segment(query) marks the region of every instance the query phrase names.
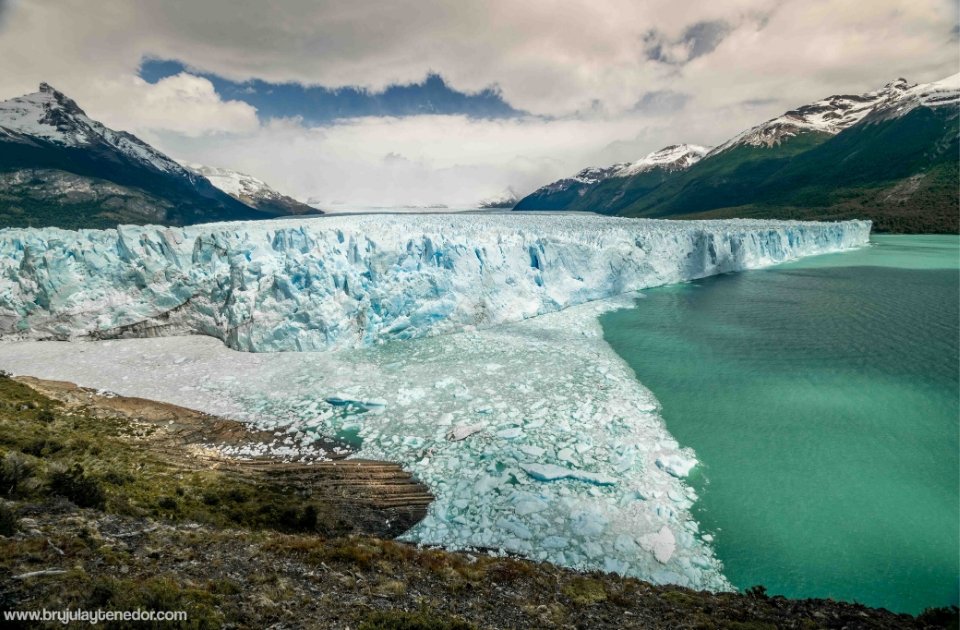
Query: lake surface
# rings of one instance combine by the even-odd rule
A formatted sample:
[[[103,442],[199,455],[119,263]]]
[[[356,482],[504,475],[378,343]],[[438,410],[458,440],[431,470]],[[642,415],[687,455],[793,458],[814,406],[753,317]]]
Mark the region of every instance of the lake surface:
[[[850,253],[823,256],[764,270],[743,272],[645,292],[635,307],[602,316],[605,337],[659,399],[668,429],[682,445],[694,448],[701,463],[690,480],[701,497],[693,509],[703,529],[714,534],[716,549],[729,579],[740,589],[763,583],[771,593],[797,597],[833,597],[909,613],[958,602],[960,504],[960,439],[958,435],[958,322],[960,318],[960,240],[954,236],[875,236],[870,247]]]

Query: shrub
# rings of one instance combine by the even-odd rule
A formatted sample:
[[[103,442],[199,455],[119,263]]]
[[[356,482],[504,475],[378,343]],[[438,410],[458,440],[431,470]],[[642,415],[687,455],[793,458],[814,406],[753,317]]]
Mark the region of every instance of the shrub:
[[[16,533],[17,525],[17,519],[14,511],[9,504],[3,501],[0,501],[0,536],[11,536]]]
[[[54,493],[65,497],[80,507],[101,508],[105,505],[105,497],[102,487],[98,481],[88,476],[80,464],[74,464],[70,469],[54,471],[50,480],[50,488]]]
[[[594,579],[583,577],[574,578],[562,588],[563,593],[572,600],[575,604],[582,605],[592,605],[606,600],[607,596],[603,583]]]
[[[244,489],[238,488],[233,488],[224,493],[224,498],[235,503],[243,503],[249,500],[250,496]]]
[[[16,495],[18,489],[21,484],[33,475],[34,468],[30,461],[21,454],[13,452],[8,452],[0,462],[0,495],[12,496]]]
[[[22,448],[23,452],[38,458],[56,453],[64,449],[64,445],[60,442],[56,440],[42,439],[36,439]]]
[[[919,615],[917,619],[920,624],[925,627],[938,627],[954,629],[960,627],[960,609],[956,606],[949,606],[951,607],[933,608],[927,609]]]
[[[314,531],[317,526],[318,511],[314,505],[308,505],[302,511],[295,508],[289,508],[282,510],[278,519],[275,525],[278,529],[295,532]]]
[[[745,594],[750,597],[757,599],[768,599],[767,591],[766,587],[762,585],[756,585],[746,589]]]
[[[104,473],[102,477],[104,481],[116,486],[121,486],[132,483],[137,479],[134,476],[128,472],[112,469]]]

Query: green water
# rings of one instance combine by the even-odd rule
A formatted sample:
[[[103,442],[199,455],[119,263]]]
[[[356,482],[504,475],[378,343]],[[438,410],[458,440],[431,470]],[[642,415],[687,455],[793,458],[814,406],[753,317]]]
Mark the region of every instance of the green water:
[[[682,444],[695,448],[701,463],[690,480],[701,496],[694,511],[704,530],[716,534],[716,549],[729,579],[740,588],[762,583],[772,593],[796,597],[831,597],[905,612],[958,603],[960,508],[960,439],[958,435],[958,322],[960,318],[960,239],[949,236],[877,236],[870,248],[645,292],[635,308],[607,314],[602,321],[606,338],[660,400],[668,428]]]

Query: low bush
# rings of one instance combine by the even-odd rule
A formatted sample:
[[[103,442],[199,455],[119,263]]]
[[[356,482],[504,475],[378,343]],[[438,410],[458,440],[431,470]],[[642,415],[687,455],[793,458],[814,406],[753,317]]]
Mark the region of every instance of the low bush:
[[[8,503],[0,500],[0,536],[11,536],[16,533],[17,525],[17,519],[14,511]]]
[[[99,482],[86,474],[84,468],[79,464],[75,464],[67,470],[55,470],[51,475],[49,484],[51,491],[68,499],[79,507],[98,508],[104,508],[106,496]]]

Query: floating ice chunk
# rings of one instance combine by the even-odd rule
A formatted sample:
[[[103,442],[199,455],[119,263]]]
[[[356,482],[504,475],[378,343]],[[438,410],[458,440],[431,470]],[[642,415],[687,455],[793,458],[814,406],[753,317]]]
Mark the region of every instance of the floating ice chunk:
[[[546,452],[544,448],[538,446],[532,445],[523,445],[519,447],[520,451],[532,457],[540,457]]]
[[[567,538],[556,536],[548,536],[541,541],[540,546],[546,549],[561,549],[569,546],[570,542]]]
[[[548,508],[549,504],[541,498],[528,493],[517,492],[512,499],[515,513],[521,516],[541,512]]]
[[[687,477],[696,464],[697,460],[678,454],[669,454],[667,455],[662,455],[656,459],[656,465],[663,470],[677,478],[683,478]]]
[[[609,521],[605,515],[596,509],[582,509],[572,512],[571,516],[570,529],[579,535],[586,538],[594,538],[602,534],[606,527]]]
[[[650,533],[645,535],[640,538],[640,542],[641,546],[653,552],[655,559],[662,564],[666,564],[673,555],[676,548],[676,539],[670,528],[665,525],[656,533]]]
[[[551,464],[521,464],[521,468],[531,477],[539,481],[554,481],[564,479],[569,479],[587,482],[596,485],[613,485],[617,483],[617,479],[602,474],[583,471],[574,470]]]
[[[355,398],[345,394],[339,394],[323,399],[328,403],[337,407],[355,407],[364,410],[382,409],[386,406],[386,402],[381,399],[371,399],[363,400]]]
[[[519,437],[523,435],[522,429],[518,427],[513,427],[505,429],[496,432],[497,436],[504,439],[514,439]]]
[[[454,427],[447,435],[447,439],[453,441],[460,441],[472,435],[481,431],[485,428],[483,424],[472,424],[470,425],[465,425]]]
[[[476,495],[482,496],[501,483],[498,478],[488,475],[482,475],[474,484],[473,489]]]
[[[499,520],[497,523],[498,528],[511,532],[515,536],[522,539],[527,539],[531,538],[532,534],[531,530],[525,525],[516,520],[504,518]]]

